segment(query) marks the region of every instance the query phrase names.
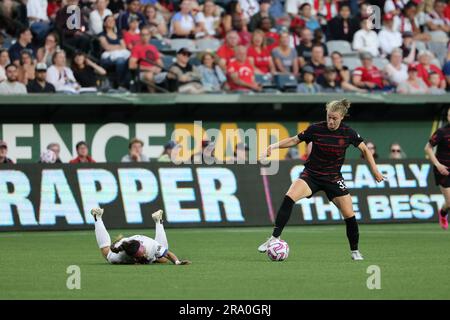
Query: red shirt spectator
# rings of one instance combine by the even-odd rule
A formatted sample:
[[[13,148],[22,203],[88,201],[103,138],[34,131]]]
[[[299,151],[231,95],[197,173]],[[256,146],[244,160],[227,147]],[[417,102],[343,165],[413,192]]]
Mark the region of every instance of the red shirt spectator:
[[[376,84],[379,88],[383,88],[383,79],[381,71],[375,66],[373,66],[370,68],[359,67],[354,70],[353,75],[360,75],[361,77],[361,81],[366,82],[371,82]]]
[[[231,59],[234,58],[235,54],[234,48],[232,47],[230,47],[225,44],[224,44],[220,46],[217,52],[217,56],[226,61],[226,65],[228,65]]]
[[[139,43],[141,38],[140,35],[141,34],[133,34],[127,31],[123,33],[123,38],[127,48],[130,50],[132,50],[135,45]]]
[[[85,158],[84,159],[79,156],[69,161],[70,164],[81,163],[96,163],[96,162],[92,157],[88,156]]]
[[[138,43],[133,48],[131,53],[131,57],[137,59],[140,66],[147,67],[151,67],[155,66],[155,65],[160,58],[160,54],[156,47],[150,44],[146,44]]]
[[[432,64],[429,65],[428,69],[423,65],[422,64],[418,64],[417,66],[418,76],[420,78],[426,83],[428,87],[430,87],[429,74],[430,72],[434,72],[438,74],[441,82],[446,80],[445,79],[444,75],[442,72],[436,65]]]
[[[87,143],[83,141],[81,141],[76,144],[76,148],[77,156],[76,158],[69,161],[70,164],[83,163],[95,163],[95,160],[91,157],[89,155],[89,149]]]
[[[239,77],[240,80],[244,82],[249,84],[253,83],[254,77],[254,71],[253,67],[249,61],[248,58],[245,62],[241,62],[235,59],[232,59],[229,63],[227,70],[227,73],[230,74],[234,73],[238,73]],[[249,88],[242,86],[236,85],[233,81],[229,81],[229,85],[231,90],[235,91],[236,90],[249,90]]]
[[[268,48],[261,48],[261,50],[259,53],[253,46],[249,46],[247,53],[247,56],[253,58],[254,64],[255,67],[259,69],[262,73],[267,74],[265,73],[270,73],[270,60],[271,56],[270,52]]]
[[[269,50],[270,53],[274,48],[279,46],[280,35],[278,33],[269,31],[265,33],[265,36],[267,40],[267,47]]]

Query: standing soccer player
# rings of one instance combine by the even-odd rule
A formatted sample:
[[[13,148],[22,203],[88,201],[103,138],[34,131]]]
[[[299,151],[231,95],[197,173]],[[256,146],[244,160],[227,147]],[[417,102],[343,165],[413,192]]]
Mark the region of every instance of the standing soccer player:
[[[447,125],[434,132],[425,147],[425,151],[434,167],[434,173],[436,185],[438,184],[445,200],[443,207],[439,211],[439,224],[444,230],[448,230],[448,213],[450,209],[450,177],[449,173],[450,159],[450,108],[447,112]],[[433,152],[433,147],[437,147],[436,153]]]
[[[317,192],[323,190],[327,196],[340,210],[345,220],[347,237],[350,245],[352,260],[364,260],[358,249],[359,233],[358,226],[353,209],[352,200],[341,174],[341,168],[345,158],[346,149],[350,144],[360,149],[364,158],[368,162],[371,171],[377,182],[382,182],[384,178],[377,168],[374,158],[358,133],[342,122],[348,111],[350,103],[347,99],[330,101],[326,106],[327,116],[327,121],[312,124],[307,129],[295,136],[283,140],[268,147],[265,155],[269,157],[273,150],[280,148],[289,148],[303,142],[308,143],[312,142],[312,150],[300,178],[293,182],[285,196],[276,218],[275,225],[272,235],[266,242],[259,246],[258,251],[266,252],[269,244],[279,238],[290,217],[294,204],[305,197],[309,198]]]

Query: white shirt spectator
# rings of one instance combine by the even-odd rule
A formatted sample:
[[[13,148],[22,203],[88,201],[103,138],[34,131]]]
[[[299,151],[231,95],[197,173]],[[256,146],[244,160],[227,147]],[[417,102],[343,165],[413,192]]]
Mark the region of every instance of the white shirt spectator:
[[[395,68],[390,62],[385,68],[385,72],[389,81],[390,82],[397,86],[398,85],[406,81],[408,77],[407,65],[402,63],[400,66],[400,69]]]
[[[317,13],[314,6],[314,0],[286,0],[285,3],[285,11],[289,14],[293,15],[297,15],[299,10],[299,7],[304,3],[308,3],[311,5],[311,9],[312,15],[316,15]]]
[[[412,26],[409,20],[409,19],[406,18],[402,16],[395,16],[394,18],[394,22],[393,29],[400,32],[400,33],[409,32],[413,32]],[[417,16],[414,18],[416,26],[419,26],[419,22]]]
[[[171,20],[170,27],[170,35],[174,35],[174,23],[177,21],[181,22],[180,23],[180,27],[185,30],[191,30],[195,28],[195,23],[194,19],[191,14],[185,15],[184,16],[181,12],[177,12],[172,18]]]
[[[377,34],[375,31],[371,30],[368,31],[363,29],[360,29],[355,33],[353,41],[353,49],[359,51],[363,51],[371,53],[373,57],[379,56],[379,42]]]
[[[388,28],[384,28],[378,33],[378,37],[381,49],[384,54],[390,54],[394,48],[398,48],[401,47],[402,43],[402,36],[400,32],[394,30],[386,29]]]
[[[445,17],[440,17],[436,11],[433,11],[426,15],[425,21],[426,23],[431,22],[435,25],[442,26],[446,25],[449,26],[450,26],[450,20],[444,16]]]
[[[206,17],[205,16],[203,12],[199,12],[195,17],[195,22],[198,23],[203,22],[207,31],[207,35],[209,35],[213,36],[216,34],[215,25],[219,20],[219,17],[214,16],[210,16]]]
[[[26,94],[27,92],[25,85],[17,81],[13,82],[7,81],[9,80],[6,80],[0,83],[0,95],[5,94]]]
[[[27,3],[27,17],[30,18],[35,18],[39,20],[48,21],[49,19],[47,15],[47,8],[48,4],[47,0],[28,0]]]
[[[60,70],[55,66],[53,65],[48,68],[47,73],[46,81],[52,84],[57,92],[68,92],[77,93],[79,88],[78,84],[71,69],[65,66],[62,72],[58,71]]]
[[[0,83],[6,80],[6,75],[4,67],[1,64],[0,66]]]
[[[103,21],[106,16],[111,15],[112,15],[112,13],[110,9],[106,8],[101,16],[98,10],[95,10],[90,13],[89,18],[89,28],[90,32],[94,35],[98,35],[99,33],[103,32]]]
[[[259,12],[259,2],[256,0],[239,0],[240,5],[244,14],[244,18],[248,20],[246,21],[250,21],[251,17],[255,14]]]
[[[384,5],[384,12],[387,13],[391,12],[395,10],[399,10],[403,8],[409,1],[410,0],[387,0]]]

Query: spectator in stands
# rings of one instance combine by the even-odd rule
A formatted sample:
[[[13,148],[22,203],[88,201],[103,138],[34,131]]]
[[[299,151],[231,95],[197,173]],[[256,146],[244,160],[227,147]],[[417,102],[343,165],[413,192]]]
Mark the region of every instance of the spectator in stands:
[[[322,92],[333,93],[339,93],[343,92],[343,90],[341,86],[341,81],[337,79],[337,72],[335,68],[331,66],[327,66],[324,73],[322,77],[318,78],[317,82],[320,87]]]
[[[390,55],[393,49],[401,47],[403,41],[401,33],[393,28],[393,22],[394,16],[389,13],[384,15],[383,20],[383,26],[382,30],[378,34],[378,38],[380,45],[381,50],[384,55]]]
[[[414,1],[410,1],[403,7],[401,15],[395,16],[394,21],[394,30],[396,30],[403,34],[405,32],[412,32],[415,40],[424,41],[429,41],[432,37],[427,33],[423,33],[420,28],[419,21],[417,14],[417,5]]]
[[[37,61],[40,63],[45,63],[49,67],[52,63],[52,58],[54,54],[58,49],[59,51],[59,39],[57,34],[53,32],[51,32],[46,36],[44,47],[39,48],[37,51]]]
[[[216,36],[218,27],[220,22],[220,18],[216,14],[216,6],[213,0],[206,0],[203,5],[203,11],[198,13],[195,18],[198,33],[197,34],[197,38],[205,38],[203,37],[211,38]]]
[[[296,48],[297,53],[299,62],[299,66],[302,67],[309,63],[311,60],[312,52],[313,40],[313,36],[311,31],[307,28],[303,28],[301,32],[301,36],[300,43]]]
[[[6,76],[6,80],[1,82],[0,85],[0,95],[5,94],[26,94],[27,92],[25,85],[19,82],[18,79],[18,70],[17,66],[13,64],[10,64],[5,67]]]
[[[11,164],[15,163],[9,158],[7,156],[8,149],[6,141],[0,140],[0,164]]]
[[[146,20],[143,14],[140,10],[140,4],[139,0],[127,0],[127,7],[126,11],[122,11],[117,18],[117,26],[118,34],[120,35],[124,32],[129,29],[129,25],[130,17],[136,17],[138,18],[140,23],[140,27],[144,26],[146,24]]]
[[[188,62],[192,54],[187,48],[182,48],[177,51],[176,59],[175,63],[170,66],[167,76],[169,91],[174,92],[195,94],[204,92],[203,85],[202,87],[200,75],[196,67],[192,66],[193,65]]]
[[[404,32],[402,36],[403,42],[401,48],[401,49],[403,53],[403,59],[406,64],[409,64],[413,63],[416,59],[417,52],[416,45],[416,41],[414,40],[414,36],[412,32]]]
[[[35,34],[37,39],[39,43],[42,43],[50,30],[51,25],[50,24],[49,18],[47,14],[47,8],[48,4],[46,0],[26,0],[26,8],[28,21],[31,31]]]
[[[196,29],[194,18],[191,13],[191,4],[190,0],[182,0],[180,7],[180,11],[178,12],[172,17],[170,25],[170,37],[174,39],[181,38],[186,38],[195,39]]]
[[[340,82],[342,87],[345,91],[355,92],[359,92],[364,93],[368,91],[365,89],[361,89],[355,86],[351,83],[351,77],[349,68],[343,64],[342,54],[336,51],[335,51],[331,53],[331,57],[332,65],[335,69],[337,73],[336,77],[336,81]]]
[[[87,143],[83,141],[81,141],[76,144],[76,147],[77,157],[69,161],[70,164],[83,163],[95,163],[96,161],[90,156],[89,155],[89,149]]]
[[[311,4],[308,3],[308,2],[304,2],[299,8],[299,17],[304,24],[304,26],[314,32],[315,30],[320,28],[320,24],[313,13]]]
[[[299,62],[297,58],[297,51],[293,49],[289,46],[289,34],[286,32],[282,32],[280,36],[280,45],[272,51],[272,55],[274,62],[277,71],[281,73],[293,74],[296,77],[299,73]]]
[[[131,51],[134,46],[135,45],[141,41],[140,39],[139,20],[136,16],[131,16],[129,20],[129,26],[128,30],[123,33],[123,39],[127,49]]]
[[[35,76],[35,64],[30,51],[28,50],[23,50],[20,56],[20,60],[18,70],[18,81],[22,83],[26,86],[27,85],[29,81],[34,80]]]
[[[52,61],[52,66],[49,67],[47,71],[47,76],[46,80],[54,86],[56,91],[57,92],[73,94],[75,93],[79,93],[80,86],[77,82],[75,78],[71,69],[66,66],[66,56],[65,51],[61,50],[54,53]]]
[[[57,12],[61,9],[62,3],[62,1],[60,0],[48,0],[47,10],[47,14],[49,18],[52,23],[55,21]]]
[[[92,91],[97,91],[97,86],[98,76],[106,76],[107,72],[104,68],[98,65],[88,58],[85,53],[81,52],[77,52],[74,56],[72,60],[72,70],[74,74],[76,81],[80,84],[81,88],[88,88]]]
[[[272,25],[275,25],[276,23],[275,19],[271,16],[270,11],[271,1],[273,0],[263,0],[261,1],[260,2],[260,8],[259,12],[253,15],[250,20],[249,27],[249,31],[253,32],[261,27],[260,23],[261,25],[262,18],[269,18],[271,21]]]
[[[312,3],[312,1],[308,0],[285,0],[285,10],[289,15],[292,18],[296,16],[298,14],[299,8],[302,4],[309,1]]]
[[[384,6],[384,11],[385,13],[389,13],[395,16],[401,13],[401,11],[407,2],[409,2],[409,0],[386,0]]]
[[[322,46],[324,54],[324,56],[328,56],[328,50],[325,39],[325,36],[322,30],[320,29],[316,29],[313,33],[313,38],[312,42],[314,47],[314,45],[318,45]]]
[[[101,65],[107,69],[113,66],[115,67],[115,71],[117,75],[119,87],[126,87],[129,78],[128,75],[127,65],[130,52],[126,47],[124,40],[120,38],[116,31],[116,23],[113,16],[106,16],[103,26],[104,30],[99,36],[99,41],[102,48],[104,50],[101,56]],[[145,41],[149,41],[150,37],[149,37]],[[142,32],[141,37],[142,39]]]
[[[52,164],[56,163],[56,159],[57,159],[55,152],[54,152],[51,150],[46,150],[42,152],[40,156],[40,160],[37,162],[40,163]]]
[[[227,66],[231,59],[235,57],[235,48],[239,43],[239,36],[236,31],[229,31],[226,36],[225,42],[220,46],[217,52],[217,56],[220,58],[219,62],[219,66],[224,70],[226,70]]]
[[[10,63],[8,51],[5,49],[0,49],[0,84],[3,80],[4,82],[6,79],[5,67]]]
[[[47,67],[45,63],[39,63],[36,65],[35,74],[35,79],[29,82],[27,86],[27,89],[28,93],[55,93],[55,88],[53,85],[46,81],[47,73]]]
[[[161,40],[162,38],[166,36],[168,31],[167,24],[162,13],[158,11],[157,6],[150,4],[149,4],[145,6],[144,10],[144,14],[148,25],[149,25],[153,28],[151,28],[152,36],[156,38]]]
[[[247,57],[247,48],[239,44],[236,48],[236,58],[230,61],[227,70],[228,81],[230,89],[235,92],[238,91],[248,92],[249,91],[261,91],[262,87],[255,81],[254,73],[254,69],[252,65]]]
[[[377,33],[370,28],[370,24],[369,19],[363,18],[360,23],[361,29],[356,32],[354,36],[353,43],[352,45],[354,50],[361,52],[368,52],[374,57],[379,56],[379,48],[380,46],[378,38]]]
[[[352,43],[355,32],[359,30],[359,25],[358,21],[351,16],[350,6],[345,2],[340,5],[339,14],[330,20],[327,24],[327,40],[343,40]]]
[[[34,50],[31,43],[32,43],[33,36],[30,29],[28,28],[22,28],[19,32],[19,36],[17,40],[8,50],[10,61],[18,66],[19,65],[20,55],[21,52],[26,49],[31,51],[32,53],[33,59],[34,57]]]
[[[55,22],[56,29],[59,31],[62,36],[61,42],[72,51],[79,50],[84,52],[88,52],[90,47],[90,37],[87,33],[88,23],[84,15],[83,14],[79,15],[79,20],[78,18],[76,22],[80,24],[74,28],[69,28],[67,24],[71,20],[73,23],[72,12],[69,8],[71,6],[79,6],[79,0],[67,0],[66,2],[67,4],[58,11],[56,15]]]
[[[130,152],[126,155],[122,157],[121,162],[149,162],[149,158],[144,154],[143,153],[143,148],[144,144],[143,141],[137,138],[133,138],[130,142],[128,147],[129,151]]]
[[[216,63],[215,58],[212,53],[207,52],[202,55],[201,60],[202,64],[198,67],[198,71],[201,76],[201,80],[204,90],[208,92],[221,92],[222,88],[226,81],[226,77],[223,72],[219,65]]]
[[[429,89],[429,93],[435,95],[445,94],[446,91],[440,87],[441,79],[439,74],[433,71],[432,70],[429,74],[429,78],[428,79],[430,84]]]
[[[242,9],[243,14],[243,18],[247,21],[245,22],[248,23],[252,17],[260,11],[260,6],[258,0],[239,0],[240,5]]]
[[[406,81],[400,83],[397,88],[397,93],[406,94],[426,94],[429,92],[428,88],[426,84],[422,79],[417,76],[418,74],[417,64],[410,64],[408,67],[408,77]]]
[[[392,86],[396,87],[400,83],[404,82],[408,77],[408,69],[407,65],[403,61],[402,51],[399,47],[392,50],[390,57],[390,62],[385,67],[384,71],[387,79]]]
[[[312,50],[311,60],[307,65],[312,67],[314,71],[315,79],[318,79],[324,74],[325,70],[325,60],[323,48],[321,44],[317,44],[313,45]]]
[[[181,146],[174,141],[170,141],[164,145],[164,149],[162,154],[160,156],[157,161],[160,162],[172,162],[172,159],[176,160],[177,153],[179,150],[179,149]]]
[[[253,32],[250,46],[248,48],[247,55],[251,63],[254,67],[256,74],[275,74],[276,71],[272,56],[266,45],[266,41],[264,32],[258,29]]]
[[[249,146],[242,142],[240,142],[236,144],[234,152],[234,163],[248,163],[249,161]]]
[[[432,72],[438,73],[440,78],[440,83],[439,87],[443,89],[447,88],[446,87],[446,83],[445,78],[440,68],[430,62],[433,56],[434,55],[430,52],[425,50],[418,53],[418,60],[419,64],[417,65],[418,77],[422,79],[426,84],[428,86],[430,86],[429,77],[429,73]]]
[[[284,19],[288,18],[288,16],[284,9],[284,8],[283,4],[284,0],[271,0],[271,5],[269,11],[270,14],[273,18],[281,20]]]
[[[428,30],[434,33],[439,32],[442,34],[441,37],[448,40],[448,35],[450,32],[450,19],[445,16],[445,10],[447,6],[447,0],[435,0],[433,8],[434,10],[427,15],[426,20],[426,25],[428,28]]]
[[[378,159],[379,157],[376,150],[376,145],[371,141],[366,141],[365,143],[367,147],[372,155],[374,159]],[[361,156],[362,160],[364,157],[364,156],[362,153]]]
[[[61,159],[60,158],[60,144],[58,143],[53,142],[53,143],[48,144],[46,149],[51,151],[53,152],[55,156],[55,160],[54,163],[62,163]]]
[[[214,164],[216,160],[215,155],[215,143],[209,140],[203,140],[201,146],[202,150],[192,155],[191,158],[192,163],[200,164],[201,163],[210,164]]]
[[[151,29],[148,25],[141,28],[141,42],[133,47],[129,61],[129,68],[136,71],[139,67],[139,79],[146,84],[150,92],[154,92],[154,76],[160,73],[163,65],[160,54],[156,47],[148,43],[150,42],[151,36]]]
[[[382,90],[384,86],[383,81],[383,77],[381,71],[377,67],[373,65],[373,59],[371,54],[367,52],[360,53],[360,57],[362,66],[355,69],[353,73],[353,84],[357,87],[361,89],[366,89],[371,91],[376,90]]]
[[[311,66],[307,65],[302,70],[303,78],[302,76],[303,82],[299,84],[297,88],[297,92],[307,94],[313,94],[318,93],[321,91],[321,87],[315,82],[316,78],[314,74],[314,70]]]
[[[233,22],[240,19],[244,17],[244,12],[243,14],[242,8],[240,4],[237,0],[233,0],[229,2],[228,3],[224,13],[221,19],[220,26],[219,28],[221,36],[223,37],[228,34],[231,30],[234,30],[233,26]]]
[[[395,142],[391,144],[390,149],[389,159],[399,160],[400,159],[406,159],[406,155],[402,148],[400,144],[396,142]]]
[[[91,11],[89,15],[89,30],[91,34],[96,35],[97,35],[104,31],[103,28],[103,23],[104,19],[108,16],[113,15],[112,11],[108,8],[107,8],[109,4],[109,0],[95,0],[95,10]]]
[[[450,91],[450,59],[448,59],[443,68],[443,72],[445,76],[447,84],[447,91]]]
[[[261,29],[265,34],[268,49],[271,51],[276,47],[279,45],[279,41],[280,37],[279,33],[272,30],[273,25],[272,24],[271,19],[267,17],[263,17],[261,21]]]

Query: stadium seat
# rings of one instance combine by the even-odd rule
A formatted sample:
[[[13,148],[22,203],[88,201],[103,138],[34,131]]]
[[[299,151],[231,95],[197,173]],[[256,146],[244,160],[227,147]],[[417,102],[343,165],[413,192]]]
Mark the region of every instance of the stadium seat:
[[[207,51],[209,52],[213,52],[217,51],[221,44],[221,41],[217,39],[199,39],[201,40],[197,40],[196,47],[197,51],[203,52]]]
[[[415,42],[416,46],[416,50],[418,51],[427,50],[427,46],[425,42],[419,41],[417,41]]]
[[[344,40],[331,40],[326,43],[328,51],[330,54],[334,51],[340,52],[343,55],[353,55],[357,54],[352,50],[350,43]]]
[[[361,62],[359,58],[351,57],[343,57],[343,64],[346,66],[352,71],[358,67],[361,66]]]
[[[255,74],[255,80],[258,84],[262,85],[264,91],[268,92],[269,91],[273,91],[276,87],[272,80],[273,80],[272,76],[269,74],[270,75]]]
[[[171,39],[170,42],[170,46],[172,50],[177,51],[182,48],[187,48],[192,52],[196,52],[197,50],[195,43],[193,40],[185,39]]]
[[[389,62],[387,59],[378,57],[376,57],[373,59],[373,63],[378,69],[383,70],[384,68]]]
[[[276,85],[277,88],[282,91],[289,92],[295,92],[297,88],[298,82],[297,84],[297,80],[294,75],[288,74],[278,74],[274,76],[274,81]]]
[[[442,42],[436,42],[432,41],[428,43],[428,47],[430,51],[434,54],[436,58],[439,62],[438,66],[442,66],[445,62],[447,55],[447,44]]]
[[[332,62],[331,57],[327,56],[325,58],[325,65],[328,66],[332,66]]]
[[[176,58],[173,56],[168,55],[164,55],[162,58],[165,71],[166,70],[168,70],[171,65],[176,61]]]
[[[154,45],[158,50],[158,51],[162,52],[166,52],[173,51],[170,45],[166,42],[162,40],[156,39],[155,38],[150,40],[150,44]]]
[[[189,63],[194,66],[198,66],[201,65],[201,62],[199,58],[195,55],[194,55],[189,59]]]

